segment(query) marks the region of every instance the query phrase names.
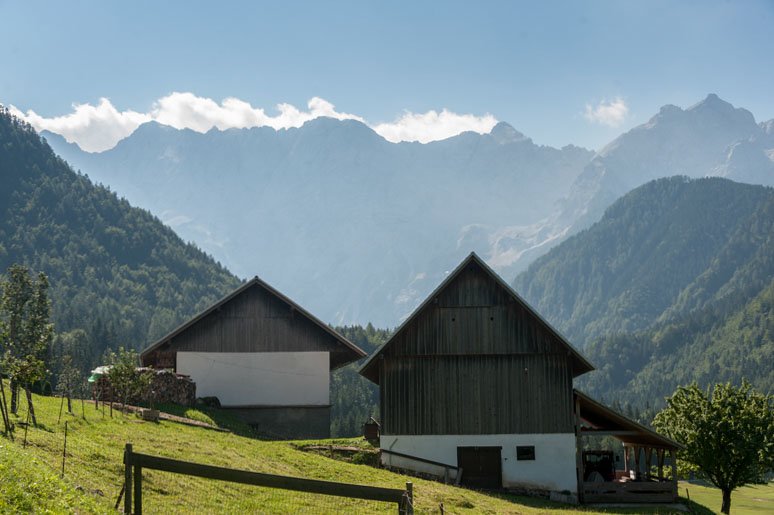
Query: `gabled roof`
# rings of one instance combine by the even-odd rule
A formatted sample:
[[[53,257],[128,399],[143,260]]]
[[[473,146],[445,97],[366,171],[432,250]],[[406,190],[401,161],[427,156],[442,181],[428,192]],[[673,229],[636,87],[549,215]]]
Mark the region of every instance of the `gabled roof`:
[[[474,251],[469,256],[461,262],[394,332],[391,338],[375,351],[362,366],[359,370],[360,374],[374,382],[379,383],[378,372],[375,366],[377,359],[385,349],[389,347],[396,338],[432,301],[464,271],[469,264],[475,263],[529,313],[569,351],[573,361],[573,378],[594,369],[593,365],[578,351],[573,347],[565,337],[550,324],[535,310],[506,282],[483,261]]]
[[[589,429],[581,428],[581,434],[588,435],[594,435],[595,431],[601,431],[600,434],[609,435],[621,440],[625,443],[684,450],[684,446],[632,420],[595,400],[586,394],[574,388],[573,392],[575,398],[579,403],[581,420],[586,422],[593,427]]]
[[[345,363],[338,365],[343,365],[361,358],[367,355],[363,350],[293,301],[261,279],[257,276],[246,282],[235,290],[218,301],[145,349],[141,354],[141,359],[144,363],[144,357],[175,337],[204,318],[252,287],[258,286],[264,289],[287,304],[293,309],[305,317],[331,336],[351,354],[351,359]]]

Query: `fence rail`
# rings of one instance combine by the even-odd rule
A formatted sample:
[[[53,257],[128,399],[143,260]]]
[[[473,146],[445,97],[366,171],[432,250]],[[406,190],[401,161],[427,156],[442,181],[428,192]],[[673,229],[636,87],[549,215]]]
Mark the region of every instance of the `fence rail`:
[[[408,482],[405,490],[316,480],[268,474],[227,468],[177,460],[133,452],[132,445],[127,442],[124,455],[125,475],[124,492],[124,513],[142,515],[142,468],[150,469],[216,480],[303,492],[369,500],[396,503],[400,514],[413,514],[413,484]]]
[[[629,482],[625,483],[603,482],[598,483],[588,482],[583,482],[583,496],[584,502],[673,502],[677,497],[677,485],[671,481],[662,482]]]
[[[381,453],[405,458],[443,468],[444,470],[444,483],[449,483],[449,471],[455,471],[455,484],[459,485],[461,480],[463,469],[457,466],[431,460],[387,449],[381,449]]]

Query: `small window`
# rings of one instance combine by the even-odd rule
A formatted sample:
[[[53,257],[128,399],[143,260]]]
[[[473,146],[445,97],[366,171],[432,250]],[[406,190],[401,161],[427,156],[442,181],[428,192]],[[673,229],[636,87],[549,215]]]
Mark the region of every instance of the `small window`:
[[[516,451],[516,456],[518,461],[527,460],[535,460],[535,446],[517,446]]]

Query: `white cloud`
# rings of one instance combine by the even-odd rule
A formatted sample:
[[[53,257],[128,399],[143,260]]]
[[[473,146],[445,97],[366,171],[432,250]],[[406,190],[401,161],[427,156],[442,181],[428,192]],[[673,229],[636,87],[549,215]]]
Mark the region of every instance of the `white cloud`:
[[[411,141],[428,142],[447,138],[468,131],[488,133],[498,121],[491,115],[477,116],[470,114],[459,114],[443,109],[440,113],[433,110],[423,113],[406,112],[393,122],[371,125],[363,118],[353,114],[338,112],[333,104],[317,96],[308,101],[306,110],[302,110],[290,104],[284,103],[276,105],[277,114],[273,116],[243,100],[231,97],[219,102],[187,92],[175,92],[157,100],[147,114],[128,110],[119,112],[107,98],[101,98],[97,106],[86,104],[75,104],[72,113],[60,117],[45,118],[30,110],[25,114],[11,105],[12,112],[25,120],[38,130],[47,130],[61,135],[69,142],[75,142],[84,150],[91,152],[100,152],[111,148],[134,131],[142,123],[153,121],[180,129],[185,128],[204,133],[214,127],[220,130],[268,126],[277,130],[301,126],[308,121],[320,117],[329,117],[341,120],[352,119],[366,124],[390,142]]]
[[[372,127],[376,132],[389,141],[393,142],[408,141],[417,141],[423,143],[439,140],[451,137],[466,131],[471,131],[479,133],[489,133],[497,122],[496,118],[489,114],[480,117],[470,114],[458,114],[444,109],[439,113],[433,110],[423,113],[406,112],[392,123],[381,123]]]
[[[334,105],[318,97],[312,98],[307,105],[307,111],[302,111],[292,105],[285,103],[276,106],[279,115],[273,116],[267,115],[262,108],[255,108],[247,102],[231,97],[224,100],[219,104],[212,99],[199,97],[191,93],[180,93],[176,92],[157,100],[150,114],[155,121],[180,129],[187,128],[200,132],[205,132],[215,127],[221,130],[232,128],[243,128],[267,126],[276,129],[299,127],[308,121],[322,116],[340,119],[352,119],[363,121],[360,117],[350,114],[337,112]]]
[[[598,123],[612,127],[619,127],[629,114],[629,109],[622,97],[617,97],[611,101],[601,100],[596,107],[586,103],[584,116],[587,120],[594,123]]]
[[[62,116],[50,118],[42,117],[32,110],[28,110],[26,115],[12,105],[10,111],[16,116],[24,119],[39,131],[47,130],[61,135],[70,143],[75,142],[84,150],[91,152],[96,152],[111,148],[119,141],[129,135],[141,124],[151,120],[150,115],[129,111],[118,112],[107,98],[101,98],[97,106],[93,106],[89,104],[74,104],[72,113]]]

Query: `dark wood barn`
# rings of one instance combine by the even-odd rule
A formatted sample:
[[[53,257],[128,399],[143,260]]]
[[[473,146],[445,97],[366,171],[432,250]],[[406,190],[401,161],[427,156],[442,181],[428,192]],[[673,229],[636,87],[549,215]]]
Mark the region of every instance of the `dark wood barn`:
[[[593,370],[593,366],[474,253],[467,257],[372,356],[362,367],[360,373],[380,386],[382,462],[388,466],[403,468],[453,479],[472,486],[506,488],[542,493],[567,500],[577,500],[583,476],[579,449],[581,420],[576,416],[577,396],[573,389],[573,378]]]
[[[362,350],[265,282],[256,277],[150,346],[141,355],[143,365],[158,368],[169,368],[192,377],[197,384],[197,397],[217,397],[222,407],[233,410],[264,435],[279,438],[326,437],[330,435],[330,372],[366,355]]]

